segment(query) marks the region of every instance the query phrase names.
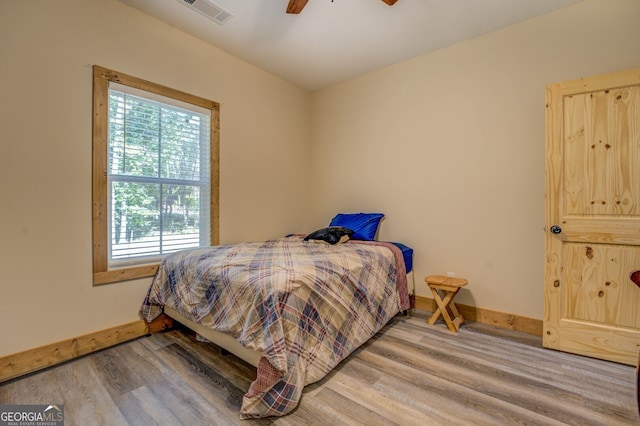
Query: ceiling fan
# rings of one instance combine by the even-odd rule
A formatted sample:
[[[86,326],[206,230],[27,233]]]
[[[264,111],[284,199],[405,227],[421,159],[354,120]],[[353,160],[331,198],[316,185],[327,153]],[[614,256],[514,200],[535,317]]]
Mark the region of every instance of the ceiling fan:
[[[289,2],[286,11],[287,14],[299,14],[305,6],[309,0],[289,0]],[[397,2],[397,0],[381,0],[385,3],[390,6],[391,6]]]

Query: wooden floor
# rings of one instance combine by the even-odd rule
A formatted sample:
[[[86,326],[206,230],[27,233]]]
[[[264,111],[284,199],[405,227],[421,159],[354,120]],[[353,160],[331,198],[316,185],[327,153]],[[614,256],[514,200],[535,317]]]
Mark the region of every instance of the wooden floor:
[[[478,323],[464,324],[458,334],[450,333],[441,321],[430,327],[425,321],[428,312],[418,311],[409,317],[397,317],[375,337],[353,354],[324,379],[305,388],[299,408],[285,417],[246,421],[237,418],[242,396],[255,376],[255,369],[230,355],[221,355],[214,345],[196,341],[183,331],[172,331],[141,338],[22,378],[0,384],[0,404],[64,404],[66,425],[230,425],[234,424],[317,425],[510,425],[639,425],[635,391],[635,368],[544,349],[540,338]]]

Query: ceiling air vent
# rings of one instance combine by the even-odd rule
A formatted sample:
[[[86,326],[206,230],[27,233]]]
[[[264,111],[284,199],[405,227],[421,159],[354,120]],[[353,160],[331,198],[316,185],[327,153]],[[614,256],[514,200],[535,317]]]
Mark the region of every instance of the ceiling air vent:
[[[176,0],[180,3],[185,5],[206,17],[221,25],[234,16],[233,14],[225,9],[209,0]]]

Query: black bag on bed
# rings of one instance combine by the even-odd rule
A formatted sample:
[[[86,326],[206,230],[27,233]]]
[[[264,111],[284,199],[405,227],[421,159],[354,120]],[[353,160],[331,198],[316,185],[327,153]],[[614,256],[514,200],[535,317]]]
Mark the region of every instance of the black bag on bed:
[[[342,243],[346,241],[353,235],[354,231],[348,228],[337,226],[332,226],[330,227],[322,228],[308,235],[304,239],[304,241],[324,242],[329,244],[334,245],[338,243]]]

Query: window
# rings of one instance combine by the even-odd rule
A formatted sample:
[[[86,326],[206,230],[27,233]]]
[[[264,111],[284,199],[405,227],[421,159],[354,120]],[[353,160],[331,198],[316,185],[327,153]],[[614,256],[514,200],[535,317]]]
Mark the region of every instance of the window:
[[[93,170],[93,235],[94,285],[140,278],[154,275],[163,256],[174,251],[218,244],[218,166],[219,104],[214,102],[94,65]]]

